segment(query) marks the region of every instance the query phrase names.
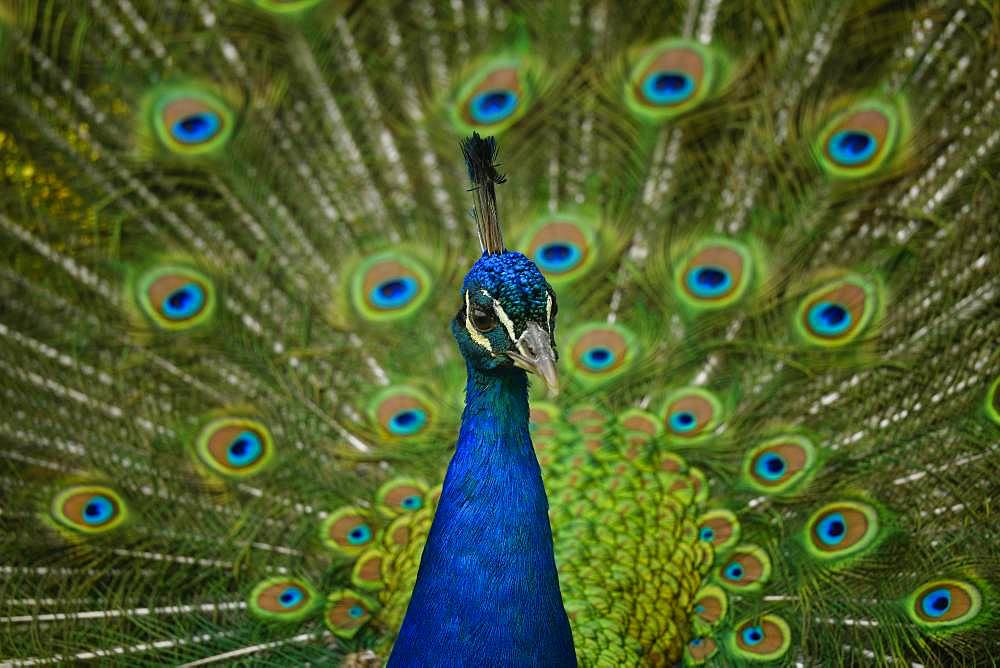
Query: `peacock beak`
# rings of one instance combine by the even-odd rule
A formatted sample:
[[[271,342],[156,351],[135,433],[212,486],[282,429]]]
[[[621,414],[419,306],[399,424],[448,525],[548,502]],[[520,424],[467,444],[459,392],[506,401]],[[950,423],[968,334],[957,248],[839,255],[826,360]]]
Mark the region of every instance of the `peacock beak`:
[[[556,356],[550,343],[550,336],[546,330],[535,322],[529,322],[525,330],[516,343],[517,350],[511,350],[506,353],[515,365],[529,372],[538,374],[543,380],[552,396],[558,395],[559,389],[559,383],[555,364]]]

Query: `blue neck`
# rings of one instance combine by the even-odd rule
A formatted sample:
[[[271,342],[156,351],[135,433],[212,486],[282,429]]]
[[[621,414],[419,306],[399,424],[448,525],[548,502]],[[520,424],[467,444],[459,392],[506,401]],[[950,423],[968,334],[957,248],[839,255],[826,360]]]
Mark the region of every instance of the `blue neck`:
[[[576,660],[568,620],[562,604],[554,558],[547,501],[528,430],[527,377],[520,369],[505,369],[487,375],[470,368],[465,409],[457,448],[445,478],[442,494],[422,558],[414,591],[389,663],[392,668],[407,666],[576,666]]]

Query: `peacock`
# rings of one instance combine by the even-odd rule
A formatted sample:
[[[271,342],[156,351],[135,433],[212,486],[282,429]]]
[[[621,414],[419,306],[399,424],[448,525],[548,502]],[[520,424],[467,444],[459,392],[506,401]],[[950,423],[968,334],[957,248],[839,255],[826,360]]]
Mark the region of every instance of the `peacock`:
[[[538,666],[989,666],[1000,661],[1000,256],[1000,6],[988,0],[686,0],[662,2],[476,0],[0,0],[0,665]]]

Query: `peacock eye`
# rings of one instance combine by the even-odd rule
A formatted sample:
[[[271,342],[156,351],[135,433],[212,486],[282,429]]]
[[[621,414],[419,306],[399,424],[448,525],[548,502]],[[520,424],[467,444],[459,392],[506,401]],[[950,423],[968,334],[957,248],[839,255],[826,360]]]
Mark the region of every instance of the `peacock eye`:
[[[495,314],[474,307],[471,314],[471,320],[476,329],[482,333],[486,333],[492,330],[497,326],[498,322]]]

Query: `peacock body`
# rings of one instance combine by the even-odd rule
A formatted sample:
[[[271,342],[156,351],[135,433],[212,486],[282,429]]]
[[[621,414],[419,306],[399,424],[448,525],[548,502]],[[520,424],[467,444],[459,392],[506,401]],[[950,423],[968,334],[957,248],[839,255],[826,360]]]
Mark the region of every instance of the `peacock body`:
[[[1000,649],[996,466],[1000,463],[1000,275],[997,258],[1000,12],[994,2],[948,0],[814,2],[538,3],[474,0],[356,3],[333,0],[0,0],[0,238],[0,440],[3,539],[0,543],[0,661],[7,665],[645,665],[994,665]],[[503,154],[464,164],[458,142],[474,133],[497,138]]]

